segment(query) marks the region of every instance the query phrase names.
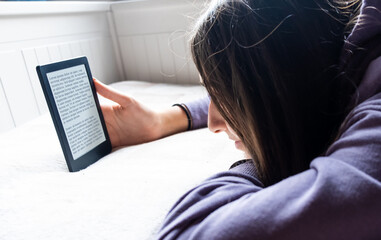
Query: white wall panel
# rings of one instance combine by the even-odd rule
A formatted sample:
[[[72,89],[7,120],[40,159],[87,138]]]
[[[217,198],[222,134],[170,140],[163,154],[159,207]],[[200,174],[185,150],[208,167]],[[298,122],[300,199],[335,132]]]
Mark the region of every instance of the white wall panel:
[[[123,67],[122,57],[121,52],[121,48],[119,42],[119,40],[117,36],[115,23],[113,15],[113,13],[108,11],[107,16],[109,27],[110,37],[111,35],[112,46],[111,48],[106,45],[105,48],[106,51],[112,51],[114,54],[113,62],[115,65],[118,72],[118,76],[116,76],[120,79],[127,79],[126,77],[125,70]]]
[[[126,79],[133,80],[138,80],[139,78],[137,68],[137,64],[135,56],[135,52],[133,42],[133,38],[131,37],[124,37],[119,39],[121,43],[120,45],[120,49],[122,56],[122,62],[126,76]]]
[[[92,53],[92,58],[93,64],[91,67],[92,74],[93,74],[95,78],[102,79],[104,78],[102,69],[103,65],[102,67],[101,50],[101,46],[100,39],[92,39],[88,42],[89,46],[89,47]]]
[[[184,32],[176,32],[172,34],[171,33],[169,40],[169,46],[173,56],[176,68],[175,73],[179,82],[184,83],[190,83],[189,70],[188,64],[192,63],[189,61],[190,57],[186,55],[186,44],[184,39],[186,33]]]
[[[150,75],[150,72],[148,62],[148,58],[147,47],[145,41],[145,37],[144,35],[142,36],[136,36],[132,38],[133,53],[136,63],[136,70],[138,73],[138,80],[148,81],[152,81],[152,79]]]
[[[101,79],[102,79],[102,76],[100,67],[101,67],[98,61],[99,59],[96,58],[96,53],[92,51],[91,43],[94,40],[89,39],[87,40],[80,41],[80,47],[82,51],[83,55],[87,57],[90,67],[93,77],[95,77]]]
[[[21,7],[21,4],[17,2],[0,2],[0,16],[9,16],[32,15],[53,14],[66,14],[81,13],[81,14],[89,12],[104,12],[109,10],[111,4],[104,2],[72,2],[66,1],[68,2],[23,2]]]
[[[21,52],[15,51],[11,51],[9,52],[4,52],[0,53],[0,75],[2,79],[2,82],[15,124],[17,126],[18,126],[38,116],[39,116],[39,111],[26,68],[25,67],[24,60]]]
[[[137,1],[114,3],[111,8],[113,13],[116,31],[122,55],[121,56],[126,77],[131,80],[160,81],[185,84],[189,83],[198,84],[198,74],[191,59],[187,39],[193,21],[200,13],[205,1],[171,0],[156,0],[154,1]]]
[[[73,57],[69,43],[61,43],[63,44],[59,44],[58,46],[62,59],[68,59]]]
[[[171,32],[175,30],[182,30],[188,27],[190,22],[200,11],[201,5],[203,5],[205,1],[173,0],[152,0],[150,1],[134,1],[115,3],[111,6],[116,24],[116,30],[120,36],[143,35],[149,33],[157,33],[155,34]]]
[[[22,52],[26,66],[28,73],[29,77],[36,100],[37,104],[40,114],[44,113],[48,111],[48,107],[45,99],[39,79],[36,70],[36,66],[39,65],[38,58],[37,60],[36,52],[34,48],[28,48],[30,49],[26,49],[22,50]]]
[[[58,45],[51,45],[47,47],[50,58],[50,59],[52,62],[56,62],[62,60],[62,58]]]
[[[76,42],[70,42],[69,44],[71,51],[73,57],[83,56],[85,54],[82,51],[81,47],[79,42],[75,41]]]
[[[175,71],[175,58],[174,60],[173,54],[170,50],[169,45],[169,38],[170,34],[158,34],[159,49],[161,54],[161,64],[162,68],[160,73],[163,75],[164,82],[177,82]]]
[[[1,132],[30,120],[48,111],[46,103],[35,68],[38,65],[42,65],[61,60],[86,55],[89,60],[93,74],[104,82],[109,83],[120,80],[116,64],[115,54],[109,30],[109,4],[101,3],[64,3],[65,11],[60,12],[59,8],[60,4],[46,3],[49,7],[37,14],[35,5],[21,4],[17,5],[22,7],[18,13],[16,6],[12,7],[11,12],[0,10],[0,28],[2,32],[0,36],[0,75],[2,83],[0,90],[0,112],[1,116],[0,127]],[[28,6],[34,8],[28,13]],[[68,10],[73,7],[72,11]],[[59,14],[55,14],[58,10]]]
[[[98,39],[97,44],[95,44],[96,59],[98,59],[99,64],[100,68],[101,80],[104,82],[110,83],[113,82],[118,81],[122,79],[124,80],[124,78],[121,78],[123,74],[119,71],[119,69],[118,65],[122,66],[121,65],[118,61],[115,55],[113,54],[115,50],[111,43],[113,39],[109,38],[101,38],[103,39]],[[90,46],[94,47],[94,43]]]
[[[89,33],[92,32],[108,32],[108,24],[106,15],[101,13],[89,13],[85,14],[57,15],[40,15],[30,16],[10,17],[6,18],[6,21],[0,21],[0,28],[2,31],[0,43],[19,41],[21,39],[29,40],[45,38],[50,38],[53,36],[62,36],[83,34],[85,32]]]
[[[158,36],[156,35],[146,35],[145,38],[146,51],[148,59],[148,64],[147,69],[150,73],[151,79],[151,81],[156,82],[163,82],[162,67],[162,63],[160,54],[160,50],[158,40]]]
[[[95,69],[97,69],[96,62],[94,60],[93,53],[90,46],[90,40],[83,40],[79,42],[81,50],[83,54],[83,55],[87,57],[90,65],[92,69],[92,72],[96,73]]]
[[[52,62],[53,61],[50,56],[47,46],[41,46],[43,47],[39,47],[35,48],[35,50],[39,66],[40,65],[44,65]]]
[[[0,132],[3,132],[12,128],[16,126],[15,125],[12,116],[9,106],[8,101],[6,97],[5,92],[3,88],[2,81],[0,77],[0,80],[0,125]]]
[[[74,42],[63,43],[41,47],[24,49],[22,51],[29,76],[40,112],[44,114],[47,110],[47,106],[39,81],[37,74],[35,69],[37,65],[41,65],[53,62],[76,57],[81,56],[87,56],[89,60],[90,66],[94,77],[106,82],[111,82],[117,80],[118,78],[113,67],[115,65],[115,61],[110,54],[113,51],[110,51],[111,46],[107,49],[106,41],[99,38],[97,39],[91,39]]]
[[[197,69],[193,61],[191,53],[190,43],[187,36],[185,36],[183,40],[184,40],[185,50],[185,54],[188,68],[189,76],[188,74],[189,81],[187,82],[191,83],[194,83],[199,84],[200,82],[199,74]]]

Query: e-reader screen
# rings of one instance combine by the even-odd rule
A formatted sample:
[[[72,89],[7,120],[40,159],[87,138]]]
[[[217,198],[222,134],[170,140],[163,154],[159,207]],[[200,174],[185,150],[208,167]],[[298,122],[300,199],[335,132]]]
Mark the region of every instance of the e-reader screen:
[[[74,160],[83,155],[101,143],[106,140],[91,89],[86,70],[84,64],[60,70],[48,73],[47,76],[63,126],[69,145]]]
[[[109,139],[93,84],[89,66],[85,57],[70,60],[37,67],[41,82],[49,107],[64,154],[70,170],[75,171],[82,169],[86,167],[97,160],[101,157],[110,152],[111,148]]]

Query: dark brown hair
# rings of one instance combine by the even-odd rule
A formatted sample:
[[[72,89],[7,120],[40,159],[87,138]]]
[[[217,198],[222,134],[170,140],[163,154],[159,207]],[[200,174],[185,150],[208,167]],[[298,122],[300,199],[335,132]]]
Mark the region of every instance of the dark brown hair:
[[[241,139],[253,159],[261,179],[266,186],[273,184],[289,176],[307,169],[312,159],[322,154],[332,141],[346,113],[349,97],[353,90],[353,84],[339,78],[338,65],[347,25],[351,19],[326,1],[300,0],[220,0],[214,2],[198,24],[191,43],[193,58],[205,86],[220,113]]]

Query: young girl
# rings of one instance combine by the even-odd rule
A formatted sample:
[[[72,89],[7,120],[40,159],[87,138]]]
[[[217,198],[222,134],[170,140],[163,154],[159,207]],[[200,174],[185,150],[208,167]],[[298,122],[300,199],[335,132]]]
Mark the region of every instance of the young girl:
[[[165,112],[158,113],[146,108],[127,96],[120,94],[96,81],[97,92],[121,104],[116,106],[103,109],[113,145],[126,145],[149,141],[190,128],[196,128],[205,125],[207,115],[209,129],[214,132],[225,131],[239,149],[243,150],[250,159],[237,162],[228,171],[215,175],[181,197],[169,213],[158,235],[158,239],[376,239],[381,237],[381,60],[381,2],[376,0],[329,2],[325,0],[215,0],[198,22],[191,44],[192,53],[203,83],[208,91],[211,101],[204,99],[199,102],[180,105]],[[346,39],[353,20],[357,23]],[[361,6],[359,18],[354,17]],[[138,134],[145,128],[144,135]],[[187,115],[193,119],[187,122]],[[206,114],[207,104],[210,111]]]

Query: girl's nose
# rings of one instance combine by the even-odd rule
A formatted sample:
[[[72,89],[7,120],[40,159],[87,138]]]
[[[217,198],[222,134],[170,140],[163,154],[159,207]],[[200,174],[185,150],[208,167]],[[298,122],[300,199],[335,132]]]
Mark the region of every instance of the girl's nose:
[[[227,129],[227,126],[225,121],[223,117],[221,115],[212,101],[211,101],[209,106],[208,117],[208,126],[209,130],[215,133],[217,133],[228,130]]]

